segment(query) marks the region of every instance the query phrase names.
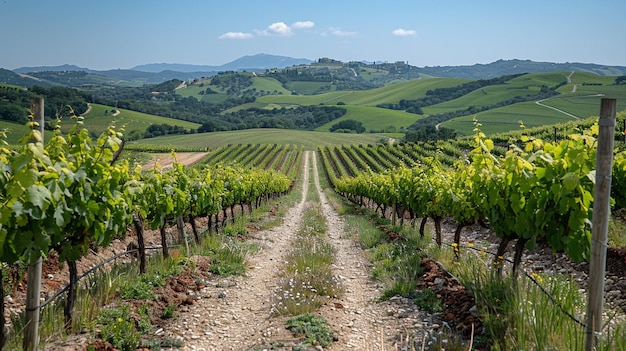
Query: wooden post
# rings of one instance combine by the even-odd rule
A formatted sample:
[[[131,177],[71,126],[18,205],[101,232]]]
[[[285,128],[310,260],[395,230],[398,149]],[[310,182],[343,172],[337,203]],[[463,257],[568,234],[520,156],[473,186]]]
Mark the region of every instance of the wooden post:
[[[178,215],[177,220],[177,227],[179,234],[179,239],[184,242],[184,246],[186,250],[186,257],[190,257],[190,253],[189,246],[187,239],[186,232],[184,228],[184,224],[183,217]]]
[[[23,350],[29,350],[36,351],[38,346],[39,338],[38,332],[40,308],[39,309],[40,299],[42,264],[42,259],[40,256],[35,263],[29,265],[27,271],[28,278],[27,282],[26,317],[23,344]],[[32,104],[32,113],[40,125],[41,139],[43,143],[44,109],[44,98],[38,97],[33,99]]]
[[[589,271],[588,297],[586,331],[586,351],[594,350],[602,329],[602,316],[604,300],[604,283],[606,264],[607,235],[610,210],[610,195],[616,111],[616,100],[603,98],[601,102],[598,142],[596,162],[596,181],[594,191],[594,197],[592,227],[591,252]]]

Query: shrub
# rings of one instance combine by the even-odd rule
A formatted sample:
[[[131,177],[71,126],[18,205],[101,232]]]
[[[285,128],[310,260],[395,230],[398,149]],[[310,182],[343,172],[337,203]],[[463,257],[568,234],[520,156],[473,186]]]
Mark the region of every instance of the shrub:
[[[292,333],[296,337],[301,336],[305,337],[310,345],[313,346],[319,345],[324,348],[330,346],[334,337],[334,332],[329,326],[327,321],[323,317],[315,315],[311,313],[305,313],[291,318],[286,321],[286,326]]]

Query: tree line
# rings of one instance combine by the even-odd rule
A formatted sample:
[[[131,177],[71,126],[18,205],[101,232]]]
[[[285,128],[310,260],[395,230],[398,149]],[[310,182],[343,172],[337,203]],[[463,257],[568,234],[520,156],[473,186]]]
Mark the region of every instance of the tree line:
[[[516,74],[514,75],[507,75],[495,78],[483,80],[484,79],[468,82],[453,87],[443,88],[439,88],[427,91],[424,97],[413,99],[402,99],[397,103],[392,103],[378,104],[377,107],[398,110],[403,110],[410,113],[423,114],[422,107],[430,106],[459,98],[473,91],[492,85],[496,85],[503,84],[510,80],[522,75],[524,74]]]
[[[36,85],[28,89],[8,87],[0,87],[0,120],[3,120],[23,124],[28,122],[28,116],[32,98],[37,96],[45,98],[44,111],[44,116],[46,120],[51,120],[59,118],[66,118],[73,114],[80,115],[87,111],[88,107],[88,103],[93,101],[93,95],[75,89],[58,86],[47,88]]]
[[[467,116],[488,110],[510,105],[521,102],[544,99],[561,94],[556,90],[567,82],[564,81],[551,88],[544,85],[538,93],[525,96],[517,96],[491,105],[481,106],[471,106],[465,109],[430,115],[413,123],[408,129],[413,130],[417,130],[426,126],[433,126],[457,117]]]
[[[343,108],[331,106],[300,106],[295,108],[266,109],[252,108],[224,114],[219,114],[215,115],[208,121],[202,124],[197,132],[210,132],[232,130],[237,130],[259,128],[273,128],[307,130],[312,130],[320,126],[345,115],[347,111]]]

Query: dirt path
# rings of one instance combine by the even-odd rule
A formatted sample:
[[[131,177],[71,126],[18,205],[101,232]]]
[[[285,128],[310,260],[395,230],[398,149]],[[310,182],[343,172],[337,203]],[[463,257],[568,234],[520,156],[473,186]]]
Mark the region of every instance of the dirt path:
[[[412,337],[421,337],[426,328],[422,328],[424,320],[430,319],[429,315],[419,311],[406,299],[398,298],[383,302],[374,302],[382,294],[382,286],[370,280],[370,262],[366,259],[363,251],[354,240],[345,234],[343,220],[329,203],[321,189],[316,161],[316,154],[312,154],[315,186],[319,195],[324,215],[327,221],[328,235],[331,243],[337,250],[336,268],[335,272],[340,278],[346,290],[346,294],[339,302],[343,308],[338,309],[329,304],[323,307],[320,312],[340,334],[339,341],[331,346],[329,350],[377,350],[396,349],[393,345],[410,331]]]
[[[328,202],[320,187],[315,152],[305,152],[302,200],[288,211],[281,226],[257,233],[256,237],[262,248],[257,254],[248,258],[249,269],[245,277],[220,278],[200,291],[197,303],[183,308],[177,317],[163,332],[168,336],[182,339],[184,344],[181,350],[241,350],[264,349],[269,345],[273,345],[273,350],[285,350],[295,343],[295,339],[284,327],[285,317],[272,317],[270,311],[279,282],[277,273],[302,221],[309,186],[315,186],[318,193],[327,222],[329,240],[337,250],[335,271],[346,291],[342,298],[329,300],[318,312],[329,321],[338,338],[329,350],[392,350],[394,341],[416,328],[422,330],[423,321],[430,317],[413,308],[410,302],[399,299],[378,303],[372,301],[380,295],[382,287],[369,280],[369,265],[362,251],[353,240],[344,234],[343,221]],[[310,180],[311,167],[313,172],[313,185]]]
[[[158,161],[162,169],[166,169],[172,167],[174,160],[171,153],[150,153],[151,158],[150,161],[146,162],[142,168],[143,170],[147,170],[151,169],[155,166]],[[176,160],[177,162],[186,166],[190,166],[198,162],[203,158],[208,155],[208,152],[177,152],[176,155]]]

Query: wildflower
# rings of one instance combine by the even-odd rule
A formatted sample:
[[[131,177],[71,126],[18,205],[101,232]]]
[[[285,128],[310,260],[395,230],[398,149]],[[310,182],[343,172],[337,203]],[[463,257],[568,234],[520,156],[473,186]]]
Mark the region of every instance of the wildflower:
[[[467,247],[468,246],[470,248],[471,248],[475,245],[473,244],[475,243],[472,242],[468,243]]]
[[[540,283],[543,283],[543,279],[542,278],[539,274],[535,273],[531,273],[531,275],[534,279]]]
[[[118,324],[119,323],[122,323],[123,321],[123,320],[121,317],[117,319]]]

